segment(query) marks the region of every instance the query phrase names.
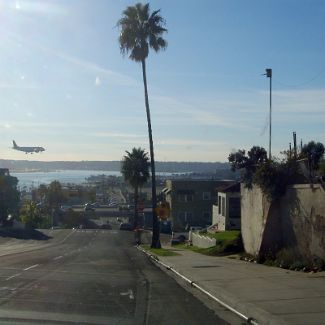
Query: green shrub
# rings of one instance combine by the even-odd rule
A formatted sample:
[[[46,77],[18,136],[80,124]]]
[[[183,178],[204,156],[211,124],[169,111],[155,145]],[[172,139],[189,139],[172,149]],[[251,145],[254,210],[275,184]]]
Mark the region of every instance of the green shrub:
[[[324,272],[325,268],[325,259],[318,257],[314,257],[313,260],[313,266],[319,269],[319,270],[323,270]]]
[[[287,269],[293,270],[316,271],[325,270],[325,260],[319,257],[315,256],[311,258],[306,257],[299,253],[297,249],[292,247],[287,248],[283,248],[276,253],[275,255],[271,253],[264,254],[259,257],[257,262],[267,265],[272,266],[276,266]]]
[[[225,232],[209,233],[201,234],[216,239],[216,245],[212,247],[208,248],[201,248],[203,249],[198,248],[197,252],[199,252],[208,255],[222,255],[235,253],[239,253],[243,251],[243,246],[242,239],[240,231],[223,231]]]

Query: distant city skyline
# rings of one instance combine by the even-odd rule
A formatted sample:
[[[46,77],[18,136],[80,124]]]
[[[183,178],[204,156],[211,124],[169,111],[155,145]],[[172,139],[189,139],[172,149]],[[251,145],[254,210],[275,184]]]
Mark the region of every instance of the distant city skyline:
[[[268,148],[269,80],[263,75],[266,68],[273,68],[273,122],[272,153],[276,156],[289,147],[294,130],[297,134],[297,140],[306,143],[311,140],[325,142],[324,122],[325,118],[325,20],[325,5],[324,1],[266,0],[241,1],[213,0],[197,1],[193,0],[150,1],[151,10],[161,9],[161,14],[166,20],[168,49],[158,54],[150,53],[147,63],[147,72],[155,151],[157,161],[226,161],[230,152],[237,149],[250,149],[254,144]],[[134,147],[141,147],[149,151],[141,66],[122,56],[119,51],[117,22],[125,8],[136,3],[132,1],[57,0],[13,1],[1,0],[0,5],[0,17],[2,24],[0,32],[0,159],[24,159],[49,161],[120,160],[126,151]],[[21,146],[42,146],[47,150],[40,154],[27,155],[11,149],[13,139]]]

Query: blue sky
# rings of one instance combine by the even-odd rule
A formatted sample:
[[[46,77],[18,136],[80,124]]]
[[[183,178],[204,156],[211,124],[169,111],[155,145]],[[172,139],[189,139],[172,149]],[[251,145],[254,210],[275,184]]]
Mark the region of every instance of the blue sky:
[[[248,149],[253,145],[268,146],[269,81],[263,74],[266,68],[273,68],[273,153],[277,155],[292,142],[292,132],[296,130],[298,139],[307,142],[311,140],[325,142],[325,19],[325,2],[309,0],[238,1],[220,0],[166,0],[150,2],[152,10],[161,8],[161,13],[166,19],[168,31],[166,38],[169,44],[167,50],[158,54],[151,53],[147,61],[149,91],[156,159],[163,161],[225,161],[232,150],[241,148]],[[0,138],[1,158],[43,160],[120,160],[126,150],[140,146],[148,150],[147,129],[143,92],[141,66],[120,54],[117,38],[119,33],[116,23],[125,7],[136,2],[114,0],[18,1],[0,1],[0,130],[2,134]],[[12,138],[20,145],[41,145],[47,149],[44,153],[32,156],[10,149]]]

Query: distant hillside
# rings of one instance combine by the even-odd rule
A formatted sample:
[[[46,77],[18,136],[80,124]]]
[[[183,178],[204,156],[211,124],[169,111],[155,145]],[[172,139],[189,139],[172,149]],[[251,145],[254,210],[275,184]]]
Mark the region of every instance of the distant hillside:
[[[120,171],[120,161],[53,161],[49,162],[22,160],[8,160],[0,159],[0,168],[8,168],[13,171],[43,171],[66,170],[91,170],[114,171]],[[230,168],[228,163],[212,162],[156,162],[156,168],[157,172],[162,172],[179,173],[183,172],[198,173],[216,173],[216,171],[229,171]]]

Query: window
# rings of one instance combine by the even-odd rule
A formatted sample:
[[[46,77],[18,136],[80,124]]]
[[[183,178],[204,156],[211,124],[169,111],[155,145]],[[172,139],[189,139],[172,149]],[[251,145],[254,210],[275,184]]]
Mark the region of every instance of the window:
[[[240,218],[241,214],[241,207],[240,198],[229,198],[229,217],[232,218]]]
[[[182,189],[177,191],[177,201],[180,202],[192,202],[194,197],[194,191],[192,190],[182,190]]]
[[[218,196],[218,213],[220,216],[221,212],[221,196]]]
[[[203,192],[203,200],[211,200],[211,192]]]
[[[180,202],[192,202],[193,200],[193,194],[178,194],[177,199]]]
[[[179,219],[183,222],[187,223],[191,223],[192,219],[192,214],[193,216],[192,212],[184,211],[185,212],[180,212],[179,215]]]

